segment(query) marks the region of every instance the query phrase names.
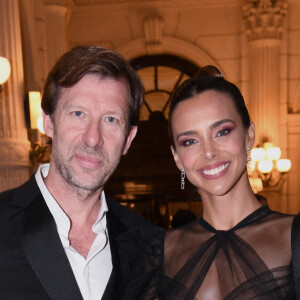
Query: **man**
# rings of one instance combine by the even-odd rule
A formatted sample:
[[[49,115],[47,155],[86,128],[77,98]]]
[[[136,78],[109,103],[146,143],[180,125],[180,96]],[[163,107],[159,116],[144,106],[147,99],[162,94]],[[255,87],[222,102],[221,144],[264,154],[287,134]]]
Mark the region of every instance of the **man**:
[[[130,229],[147,225],[146,221],[110,199],[106,198],[103,189],[105,184],[117,166],[122,155],[126,153],[136,133],[140,107],[143,96],[143,85],[137,75],[120,55],[112,51],[92,46],[75,48],[63,55],[55,65],[47,77],[42,100],[45,133],[52,139],[52,155],[50,164],[42,165],[34,176],[21,187],[0,194],[0,299],[60,299],[64,300],[87,299],[121,299],[123,288],[116,238]]]

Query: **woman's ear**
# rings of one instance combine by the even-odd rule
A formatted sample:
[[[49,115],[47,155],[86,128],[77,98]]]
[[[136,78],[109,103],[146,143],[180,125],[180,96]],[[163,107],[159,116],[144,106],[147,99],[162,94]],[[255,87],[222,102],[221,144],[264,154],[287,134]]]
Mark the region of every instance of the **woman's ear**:
[[[255,140],[255,126],[253,122],[251,120],[249,128],[247,130],[246,140],[245,141],[246,145],[246,149],[251,149],[253,147]]]
[[[178,156],[176,151],[173,146],[171,146],[171,150],[173,155],[174,160],[179,170],[182,170],[183,168],[183,167]]]

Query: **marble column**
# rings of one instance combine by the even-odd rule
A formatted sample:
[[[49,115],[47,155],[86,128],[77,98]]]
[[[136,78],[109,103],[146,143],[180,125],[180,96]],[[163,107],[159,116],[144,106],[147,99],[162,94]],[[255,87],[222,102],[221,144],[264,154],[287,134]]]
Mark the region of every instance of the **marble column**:
[[[42,91],[48,71],[47,62],[47,56],[45,28],[44,5],[42,1],[38,0],[23,0],[19,1],[20,9],[21,37],[22,35],[22,49],[24,69],[24,76],[25,80],[24,82],[25,92],[34,91]]]
[[[48,71],[50,70],[58,58],[64,53],[68,50],[68,43],[66,25],[68,16],[67,1],[65,0],[44,0],[44,6],[45,28],[46,39],[47,57]]]
[[[22,53],[19,13],[19,0],[0,0],[0,55],[9,59],[11,66],[11,74],[7,82],[3,84],[0,94],[0,191],[15,187],[26,181],[29,177],[29,169],[30,165],[29,156],[30,144],[27,138],[27,132],[25,124],[25,119],[23,106],[24,94],[23,82],[24,84]]]
[[[287,8],[287,0],[247,0],[244,9],[244,16],[246,23],[246,32],[248,40],[249,50],[249,92],[251,107],[250,115],[255,124],[256,130],[256,144],[261,146],[265,142],[271,142],[282,149],[284,155],[286,152],[287,128],[283,129],[286,125],[287,113],[287,107],[281,102],[280,95],[280,46],[282,41],[283,23]],[[267,199],[270,207],[275,210],[286,212],[288,198],[286,188],[286,184],[272,189],[265,187],[262,193]]]
[[[246,30],[249,46],[249,93],[251,105],[251,109],[250,114],[256,125],[256,143],[261,145],[264,142],[268,141],[280,146],[279,125],[280,116],[279,69],[279,50],[282,34],[282,24],[284,16],[286,12],[286,0],[277,0],[273,1],[269,0],[248,0],[244,8],[244,16],[246,23]]]

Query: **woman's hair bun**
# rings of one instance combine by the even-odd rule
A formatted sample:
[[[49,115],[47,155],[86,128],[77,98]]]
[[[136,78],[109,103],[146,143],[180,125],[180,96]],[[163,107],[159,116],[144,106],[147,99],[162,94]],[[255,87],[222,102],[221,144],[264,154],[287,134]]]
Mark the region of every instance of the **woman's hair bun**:
[[[196,75],[196,77],[222,77],[223,79],[223,74],[221,73],[219,69],[214,66],[210,65],[206,65],[208,66],[201,67],[198,71]]]

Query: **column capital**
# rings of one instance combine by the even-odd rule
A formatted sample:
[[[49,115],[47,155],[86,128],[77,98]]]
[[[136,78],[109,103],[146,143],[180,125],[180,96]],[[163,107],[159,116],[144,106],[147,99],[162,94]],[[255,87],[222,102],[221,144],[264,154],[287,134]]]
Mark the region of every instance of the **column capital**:
[[[246,28],[246,33],[249,41],[264,39],[276,39],[280,40],[282,35],[283,27],[283,20],[285,15],[287,11],[287,0],[246,0],[243,9],[243,16],[245,20]]]

